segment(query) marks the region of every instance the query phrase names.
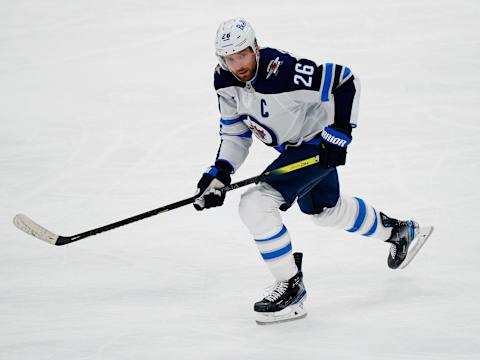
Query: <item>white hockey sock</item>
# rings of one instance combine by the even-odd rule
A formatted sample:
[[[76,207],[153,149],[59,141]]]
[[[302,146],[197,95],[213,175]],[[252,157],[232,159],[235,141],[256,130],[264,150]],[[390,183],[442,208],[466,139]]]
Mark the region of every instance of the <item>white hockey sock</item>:
[[[375,209],[360,198],[341,195],[335,207],[324,209],[321,214],[312,215],[312,219],[317,225],[324,226],[328,226],[343,229],[349,232],[359,234],[364,236],[377,238],[384,241],[390,237],[392,229],[391,227],[384,227],[380,217],[380,213]]]
[[[293,259],[291,240],[288,231],[283,224],[281,229],[273,235],[269,237],[255,238],[255,242],[259,250],[262,257],[266,263],[276,280],[282,281],[287,280],[294,276],[298,271]]]
[[[288,232],[281,219],[278,208],[283,203],[283,199],[280,193],[279,193],[268,184],[262,183],[246,191],[242,196],[239,207],[240,216],[252,235],[263,259],[276,280],[281,281],[287,280],[294,276],[298,270],[293,259],[291,240]]]

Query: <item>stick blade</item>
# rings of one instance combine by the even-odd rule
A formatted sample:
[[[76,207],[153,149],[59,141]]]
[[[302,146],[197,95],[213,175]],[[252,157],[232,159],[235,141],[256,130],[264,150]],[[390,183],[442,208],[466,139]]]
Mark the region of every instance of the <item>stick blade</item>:
[[[58,241],[59,236],[48,230],[36,223],[27,216],[23,214],[17,214],[13,219],[14,225],[20,230],[41,240],[56,246],[57,239]]]

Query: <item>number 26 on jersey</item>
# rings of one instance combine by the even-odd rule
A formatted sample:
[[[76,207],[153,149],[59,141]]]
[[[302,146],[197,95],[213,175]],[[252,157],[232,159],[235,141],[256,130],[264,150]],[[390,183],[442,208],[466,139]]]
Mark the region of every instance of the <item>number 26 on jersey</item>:
[[[295,69],[296,73],[293,80],[296,85],[300,85],[300,83],[304,83],[302,84],[307,87],[311,87],[312,83],[312,76],[314,72],[314,66],[298,63],[295,65]]]

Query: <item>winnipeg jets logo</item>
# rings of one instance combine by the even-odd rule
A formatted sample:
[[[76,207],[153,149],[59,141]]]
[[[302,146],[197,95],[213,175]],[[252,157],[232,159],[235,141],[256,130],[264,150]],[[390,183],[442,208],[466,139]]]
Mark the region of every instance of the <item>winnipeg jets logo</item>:
[[[254,124],[252,123],[251,122],[248,126],[251,131],[253,131],[256,136],[263,141],[266,140],[267,134],[265,131]]]
[[[250,115],[243,121],[253,133],[256,137],[264,143],[270,146],[276,146],[278,145],[277,141],[277,137],[273,130],[266,125],[261,123],[252,116]]]
[[[284,64],[282,60],[281,62],[278,56],[275,60],[271,60],[267,68],[267,74],[266,79],[268,79],[272,74],[276,76],[278,73],[280,65]]]
[[[237,24],[236,23],[236,27],[243,31],[245,28],[247,24],[245,20],[239,20]]]

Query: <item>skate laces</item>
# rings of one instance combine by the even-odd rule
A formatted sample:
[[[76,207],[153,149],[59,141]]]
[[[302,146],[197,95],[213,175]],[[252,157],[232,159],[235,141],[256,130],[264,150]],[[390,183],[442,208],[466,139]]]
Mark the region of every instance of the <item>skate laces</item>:
[[[280,281],[278,282],[277,282],[272,286],[267,289],[271,292],[264,298],[270,301],[275,301],[279,298],[284,294],[288,287],[288,281]]]
[[[397,252],[397,248],[395,244],[392,244],[390,249],[390,253],[392,258],[395,259],[396,254]]]

